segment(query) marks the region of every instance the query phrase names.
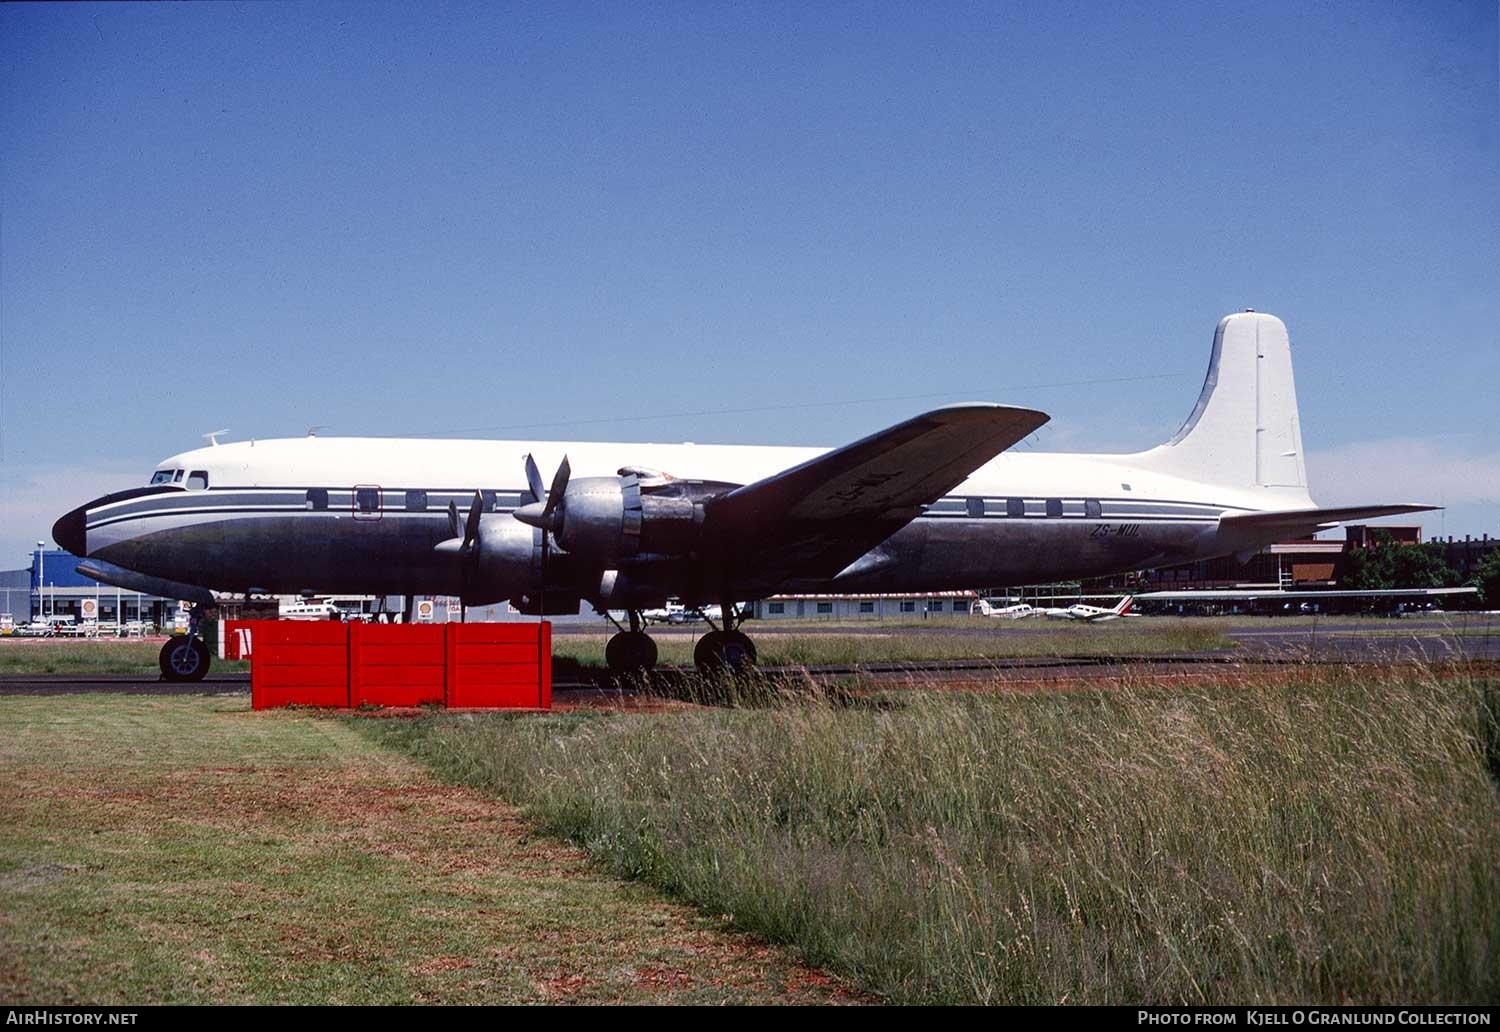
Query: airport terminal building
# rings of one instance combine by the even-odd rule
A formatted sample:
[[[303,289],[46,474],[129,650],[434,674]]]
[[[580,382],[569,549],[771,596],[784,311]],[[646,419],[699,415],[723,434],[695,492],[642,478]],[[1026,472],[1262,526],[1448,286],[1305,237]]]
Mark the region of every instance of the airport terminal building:
[[[76,567],[83,560],[61,549],[34,549],[29,567],[0,573],[0,614],[9,614],[16,626],[38,619],[56,618],[67,623],[123,624],[141,622],[158,626],[171,626],[179,605],[178,601],[102,584],[78,572]]]

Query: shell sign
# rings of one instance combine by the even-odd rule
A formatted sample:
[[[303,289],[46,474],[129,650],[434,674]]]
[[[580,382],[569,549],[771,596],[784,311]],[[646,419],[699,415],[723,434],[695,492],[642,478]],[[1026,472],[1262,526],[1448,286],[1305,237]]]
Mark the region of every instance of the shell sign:
[[[98,608],[99,604],[97,599],[82,599],[80,610],[83,622],[95,622],[98,618]]]

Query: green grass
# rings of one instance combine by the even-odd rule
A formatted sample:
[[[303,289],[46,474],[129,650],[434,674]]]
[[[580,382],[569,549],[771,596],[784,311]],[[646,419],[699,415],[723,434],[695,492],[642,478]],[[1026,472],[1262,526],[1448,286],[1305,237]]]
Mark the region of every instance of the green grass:
[[[0,638],[0,674],[138,674],[154,676],[159,674],[158,658],[163,642],[103,639],[79,640],[8,638]],[[210,673],[249,672],[249,662],[221,660],[213,657]]]
[[[447,716],[360,725],[459,783],[486,788],[518,803],[542,828],[581,844],[610,870],[648,881],[856,979],[887,999],[907,1003],[1494,1003],[1500,999],[1500,689],[1494,682],[1408,668],[1302,668],[1288,675],[1186,688],[1142,682],[1119,690],[1026,695],[910,693],[843,706],[813,692],[782,699],[778,708],[480,718]]]
[[[196,696],[166,697],[0,697],[0,998],[11,1004],[739,1002],[817,1002],[849,997],[825,977],[652,891],[599,874],[576,849],[533,837],[508,806],[474,791],[443,785],[412,760],[380,748],[342,721],[298,712],[252,713],[246,701]]]

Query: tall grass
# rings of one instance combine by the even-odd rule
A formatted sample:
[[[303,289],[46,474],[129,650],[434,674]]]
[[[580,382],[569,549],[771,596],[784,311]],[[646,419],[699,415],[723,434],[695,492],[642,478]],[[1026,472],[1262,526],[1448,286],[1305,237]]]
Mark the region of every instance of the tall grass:
[[[1443,681],[1426,670],[1309,669],[1289,681],[1164,690],[1146,682],[1113,691],[1025,695],[911,694],[879,706],[843,706],[807,692],[776,708],[529,718],[442,716],[421,723],[369,722],[452,777],[515,799],[546,829],[580,842],[615,871],[648,880],[771,939],[795,944],[809,960],[848,973],[894,1001],[972,1003],[1269,1002],[1495,1002],[1500,996],[1500,814],[1496,684],[1465,676]]]

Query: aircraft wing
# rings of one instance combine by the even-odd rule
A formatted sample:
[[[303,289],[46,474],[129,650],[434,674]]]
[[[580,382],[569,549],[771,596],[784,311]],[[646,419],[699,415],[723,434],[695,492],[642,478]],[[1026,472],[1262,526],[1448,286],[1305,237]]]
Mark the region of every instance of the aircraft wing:
[[[1439,507],[1420,504],[1395,504],[1378,506],[1317,508],[1249,513],[1221,516],[1220,528],[1224,530],[1244,530],[1258,533],[1308,533],[1344,522],[1433,510]]]
[[[705,535],[715,542],[731,584],[774,584],[791,578],[832,576],[902,527],[985,463],[1043,425],[1050,417],[1036,410],[989,404],[962,404],[934,410],[712,500],[705,507]]]

